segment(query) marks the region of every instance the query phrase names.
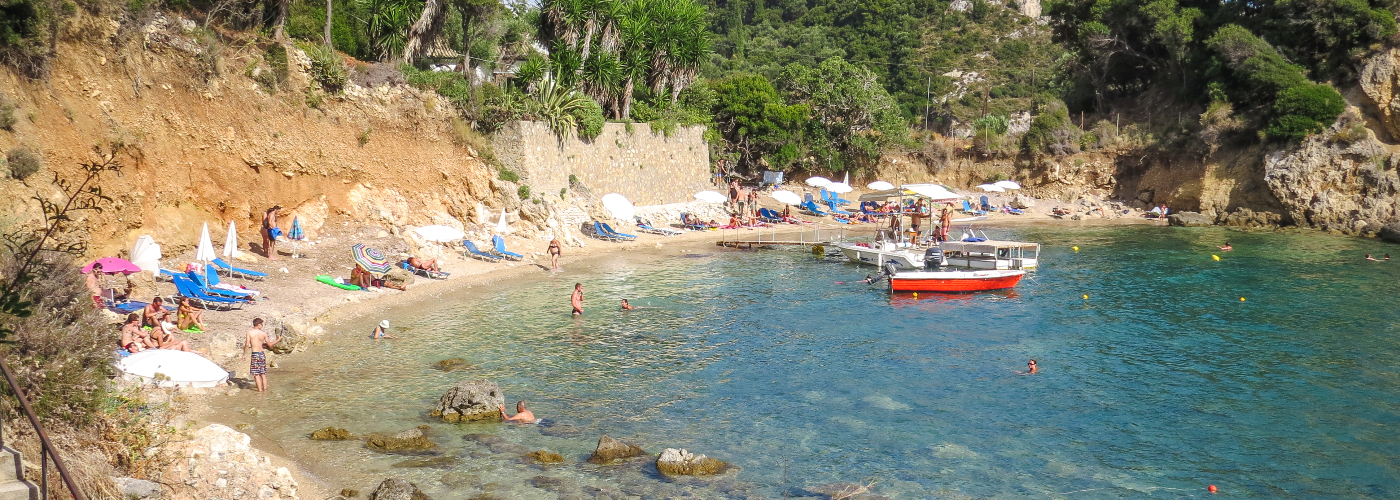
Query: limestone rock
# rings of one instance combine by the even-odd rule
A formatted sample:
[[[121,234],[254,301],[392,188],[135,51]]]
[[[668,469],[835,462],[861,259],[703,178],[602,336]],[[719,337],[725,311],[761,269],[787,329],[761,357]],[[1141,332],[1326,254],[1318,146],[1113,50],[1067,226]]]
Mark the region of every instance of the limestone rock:
[[[1360,233],[1368,225],[1400,220],[1400,176],[1387,160],[1389,156],[1383,145],[1371,138],[1349,144],[1331,141],[1324,133],[1310,137],[1297,146],[1273,152],[1265,157],[1264,180],[1285,211],[1283,222],[1352,234]]]
[[[436,444],[427,438],[422,429],[414,428],[395,434],[375,433],[368,436],[366,447],[372,450],[387,453],[412,454],[425,452],[436,448]]]
[[[626,459],[647,454],[642,448],[612,438],[604,434],[599,440],[597,447],[587,461],[591,463],[599,464],[603,464],[618,460]]]
[[[529,458],[543,464],[560,463],[564,462],[564,457],[560,454],[549,452],[545,450],[538,450],[525,455]]]
[[[471,367],[464,358],[452,358],[442,360],[434,364],[434,368],[445,371],[465,370]]]
[[[1400,49],[1392,49],[1377,55],[1368,60],[1362,70],[1360,77],[1360,86],[1379,117],[1384,128],[1393,137],[1400,137],[1400,100],[1397,100],[1397,85],[1400,85]]]
[[[346,440],[353,439],[353,435],[346,429],[333,427],[328,427],[315,431],[311,434],[310,438],[314,440]]]
[[[1228,226],[1259,227],[1275,227],[1279,225],[1282,220],[1282,214],[1273,212],[1261,211],[1257,212],[1247,208],[1241,207],[1234,212],[1227,214],[1222,222]]]
[[[1168,215],[1168,223],[1173,226],[1191,227],[1206,226],[1211,226],[1215,222],[1210,218],[1197,212],[1191,212],[1179,212]]]
[[[188,439],[170,444],[170,452],[182,459],[175,460],[165,476],[176,490],[172,497],[201,499],[222,498],[293,500],[298,498],[298,485],[287,468],[274,466],[269,457],[250,446],[251,437],[221,424],[212,424],[191,433]]]
[[[1022,209],[1030,209],[1035,207],[1035,200],[1029,196],[1017,194],[1010,203],[1013,208]]]
[[[1392,222],[1381,227],[1378,233],[1378,237],[1384,241],[1395,243],[1400,243],[1400,222]]]
[[[497,383],[487,380],[469,380],[460,382],[441,397],[437,409],[432,413],[448,422],[467,422],[500,419],[500,407],[506,403]]]
[[[692,454],[683,449],[668,448],[661,453],[655,464],[658,471],[667,475],[711,475],[726,469],[729,465],[719,460],[700,454]]]
[[[161,484],[150,481],[126,477],[115,477],[113,479],[115,484],[122,494],[124,500],[160,499],[162,496]]]
[[[430,498],[419,490],[417,486],[401,478],[387,478],[368,496],[369,500],[429,500]]]

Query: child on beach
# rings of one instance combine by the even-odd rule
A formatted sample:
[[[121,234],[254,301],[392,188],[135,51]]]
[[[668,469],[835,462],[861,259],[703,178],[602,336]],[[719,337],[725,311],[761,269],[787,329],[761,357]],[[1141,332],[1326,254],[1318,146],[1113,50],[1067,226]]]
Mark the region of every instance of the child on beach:
[[[382,338],[391,339],[396,339],[398,338],[387,334],[387,330],[390,326],[390,323],[387,319],[382,321],[375,329],[372,335],[373,340]]]
[[[276,345],[281,339],[269,339],[268,335],[262,330],[263,320],[256,317],[253,321],[253,328],[247,332],[244,348],[245,354],[250,360],[250,375],[254,378],[258,392],[265,392],[267,384],[266,379],[266,364],[265,347]]]

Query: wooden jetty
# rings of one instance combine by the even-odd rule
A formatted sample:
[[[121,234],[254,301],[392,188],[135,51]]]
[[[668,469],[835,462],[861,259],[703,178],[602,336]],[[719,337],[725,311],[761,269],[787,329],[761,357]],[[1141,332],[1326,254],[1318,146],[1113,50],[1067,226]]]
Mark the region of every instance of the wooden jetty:
[[[800,246],[825,245],[830,245],[830,242],[818,241],[775,240],[720,240],[716,242],[717,246],[733,248],[744,248],[751,249],[756,247],[769,246],[791,246],[795,245]]]

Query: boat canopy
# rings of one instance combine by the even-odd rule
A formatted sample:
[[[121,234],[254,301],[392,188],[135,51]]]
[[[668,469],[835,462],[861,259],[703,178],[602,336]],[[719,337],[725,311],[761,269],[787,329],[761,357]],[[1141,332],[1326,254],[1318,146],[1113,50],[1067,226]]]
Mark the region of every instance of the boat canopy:
[[[863,194],[859,197],[858,201],[880,201],[903,196],[920,196],[937,201],[958,199],[963,197],[938,184],[909,184],[894,189],[875,191]]]
[[[1040,245],[1036,243],[988,240],[988,241],[973,242],[955,241],[946,241],[939,244],[940,250],[944,252],[962,252],[965,254],[993,254],[1002,249],[1014,249],[1038,251]]]

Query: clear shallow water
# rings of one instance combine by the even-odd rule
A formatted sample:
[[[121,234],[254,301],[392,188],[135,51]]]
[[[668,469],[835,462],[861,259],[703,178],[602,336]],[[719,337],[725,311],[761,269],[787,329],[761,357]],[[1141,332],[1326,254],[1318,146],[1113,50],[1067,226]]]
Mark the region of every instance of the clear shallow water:
[[[266,398],[246,394],[220,403],[236,409],[256,404],[263,413],[244,418],[291,456],[367,488],[387,475],[407,476],[435,498],[470,498],[483,492],[510,498],[556,498],[566,491],[530,479],[545,475],[643,496],[779,497],[827,483],[876,481],[876,492],[895,498],[1174,498],[1203,496],[1208,483],[1237,498],[1392,498],[1400,495],[1400,367],[1399,262],[1364,262],[1361,255],[1395,250],[1376,242],[1315,235],[1149,227],[995,230],[993,234],[1045,243],[1044,267],[1009,294],[894,296],[854,282],[873,270],[794,251],[714,252],[702,258],[666,257],[644,261],[617,256],[533,282],[391,313],[398,341],[364,339],[376,318],[352,325],[272,374],[273,393]],[[733,462],[743,471],[713,484],[664,483],[644,468],[538,467],[518,461],[519,449],[462,438],[468,433],[491,433],[523,449],[548,449],[580,462],[603,433],[624,438],[654,452],[678,446]],[[445,425],[424,417],[447,387],[464,378],[489,378],[558,426]],[[444,469],[390,467],[405,458],[370,453],[357,444],[310,442],[305,434],[331,424],[359,433],[395,431],[427,423],[446,456],[462,460]],[[587,315],[571,319],[566,299],[575,280],[585,283]],[[429,368],[438,359],[464,357],[474,368],[449,374]],[[1038,359],[1042,374],[1019,377],[1028,358]],[[466,486],[443,485],[444,473],[470,476]],[[616,311],[620,297],[647,309]],[[1215,251],[1228,238],[1236,251]]]

